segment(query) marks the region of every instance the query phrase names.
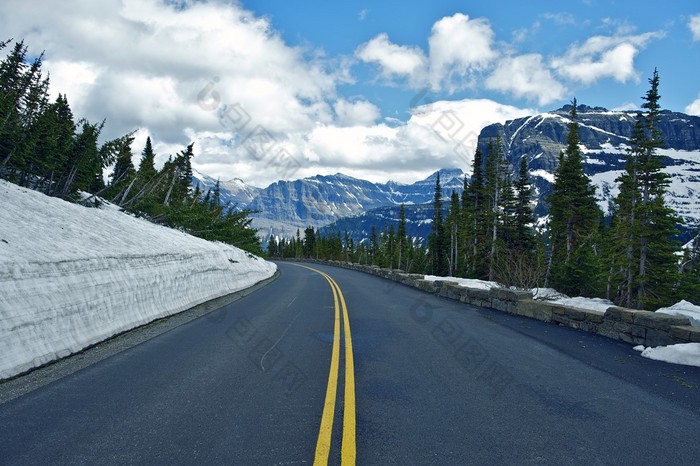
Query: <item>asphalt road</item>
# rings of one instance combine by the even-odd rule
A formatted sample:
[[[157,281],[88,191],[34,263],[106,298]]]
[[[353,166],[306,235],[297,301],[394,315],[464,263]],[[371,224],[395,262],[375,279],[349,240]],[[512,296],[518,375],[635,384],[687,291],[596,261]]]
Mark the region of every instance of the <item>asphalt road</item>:
[[[0,464],[261,464],[290,465],[328,462],[367,465],[456,464],[699,464],[700,450],[700,369],[642,359],[629,345],[545,323],[467,306],[362,273],[318,265],[280,263],[280,278],[244,298],[0,406]]]

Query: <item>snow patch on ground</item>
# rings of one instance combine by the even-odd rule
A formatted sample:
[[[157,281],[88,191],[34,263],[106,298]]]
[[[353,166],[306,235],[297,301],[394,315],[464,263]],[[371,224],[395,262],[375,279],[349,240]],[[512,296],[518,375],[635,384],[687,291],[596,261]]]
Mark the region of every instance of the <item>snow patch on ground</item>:
[[[488,290],[495,287],[501,287],[498,283],[494,282],[486,281],[475,279],[469,279],[454,277],[442,277],[430,275],[425,275],[424,279],[428,281],[444,281],[457,282],[461,286],[476,289]]]
[[[641,352],[641,356],[651,359],[672,363],[694,366],[700,367],[700,343],[685,343],[679,344],[652,348],[654,347],[645,348],[641,345],[634,347],[634,349]]]
[[[697,306],[685,300],[683,300],[669,307],[659,309],[655,312],[661,313],[689,318],[691,325],[695,327],[700,327],[700,306]]]
[[[564,298],[555,300],[556,303],[562,305],[579,309],[583,309],[596,312],[602,315],[606,312],[608,308],[615,305],[611,301],[599,298],[592,298],[574,297],[572,298]]]
[[[564,299],[569,297],[557,291],[552,288],[534,288],[530,290],[533,294],[533,299],[544,300],[549,300]]]
[[[210,242],[110,209],[90,209],[41,194],[0,180],[0,379],[6,378],[75,352],[126,330],[187,309],[198,304],[251,286],[273,275],[277,266],[231,246]]]
[[[533,294],[533,299],[549,301],[553,303],[565,306],[592,311],[603,315],[608,308],[615,305],[610,301],[605,299],[597,298],[569,297],[551,288],[535,288],[531,290]]]
[[[554,183],[555,177],[555,175],[542,169],[537,169],[539,170],[532,170],[529,172],[531,176],[538,177],[540,177],[544,179],[550,183]]]

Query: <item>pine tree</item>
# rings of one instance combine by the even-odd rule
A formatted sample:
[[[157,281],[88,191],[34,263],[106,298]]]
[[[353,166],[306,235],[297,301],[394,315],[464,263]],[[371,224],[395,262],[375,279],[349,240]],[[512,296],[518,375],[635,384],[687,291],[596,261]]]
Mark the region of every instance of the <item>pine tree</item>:
[[[384,253],[385,261],[384,266],[388,266],[388,268],[393,269],[394,267],[394,261],[396,245],[395,238],[395,230],[393,224],[390,224],[386,227],[386,231],[384,237],[386,240],[383,245],[384,247]]]
[[[522,156],[518,176],[514,186],[510,187],[507,177],[502,201],[502,207],[504,215],[503,226],[503,237],[498,255],[496,259],[497,269],[497,281],[506,285],[529,289],[542,284],[544,273],[544,263],[541,243],[537,241],[533,230],[534,217],[530,207],[531,191],[526,158]]]
[[[525,251],[533,250],[536,242],[532,227],[534,221],[534,217],[532,209],[530,205],[532,196],[532,189],[530,184],[527,159],[523,155],[520,162],[519,175],[515,185],[516,199],[516,209],[514,219],[514,234],[513,245],[516,250]]]
[[[484,195],[484,203],[480,217],[484,219],[486,228],[484,245],[487,269],[482,277],[491,280],[495,279],[499,250],[504,244],[503,240],[507,223],[505,204],[512,202],[512,194],[507,165],[500,136],[489,142],[489,148],[486,166],[485,181],[483,189]]]
[[[451,198],[449,210],[445,226],[449,244],[447,264],[448,266],[448,276],[455,276],[456,272],[459,268],[458,257],[459,259],[459,231],[461,216],[461,212],[459,198],[458,194],[453,190],[451,194]]]
[[[654,70],[653,76],[649,79],[650,89],[643,98],[642,108],[648,111],[638,116],[628,152],[625,172],[617,179],[620,183],[620,192],[615,201],[615,216],[610,237],[613,241],[609,248],[612,276],[610,289],[615,291],[615,301],[624,306],[648,309],[671,303],[674,292],[679,282],[677,259],[678,243],[673,239],[678,233],[676,226],[681,220],[674,211],[666,206],[664,197],[671,177],[662,171],[663,161],[656,151],[664,146],[660,129],[659,78],[658,71]]]
[[[431,255],[432,271],[432,275],[443,276],[447,274],[445,243],[445,229],[443,221],[442,202],[442,192],[440,182],[440,172],[437,173],[436,183],[433,206],[434,212],[432,226],[432,230],[429,241],[429,247]]]
[[[404,204],[401,204],[399,210],[399,221],[397,231],[397,247],[398,253],[397,264],[397,268],[408,271],[408,268],[406,264],[408,257],[407,250],[409,246],[406,229],[406,221]]]
[[[690,243],[689,247],[685,249],[683,259],[681,263],[680,270],[681,275],[680,282],[680,294],[690,301],[694,303],[700,302],[700,228],[693,239]]]
[[[76,127],[73,120],[73,116],[65,96],[59,94],[56,100],[45,107],[32,123],[29,136],[25,141],[24,149],[21,158],[24,162],[22,170],[35,175],[37,180],[36,189],[40,187],[47,195],[52,195],[56,188],[56,181],[60,174],[61,169],[69,158],[73,147]]]
[[[370,265],[377,265],[377,258],[379,250],[379,243],[376,228],[373,224],[371,228],[370,243],[370,248],[369,252],[370,256]]]
[[[116,164],[111,175],[111,184],[116,185],[131,178],[135,173],[135,168],[132,161],[133,155],[131,149],[131,142],[133,142],[133,137],[121,147],[117,156]]]
[[[595,200],[595,190],[583,170],[582,155],[579,145],[576,99],[574,99],[571,111],[571,122],[568,126],[567,145],[565,151],[561,154],[550,197],[550,268],[548,276],[550,285],[565,294],[585,296],[595,296],[598,290],[599,270],[599,259],[597,255],[599,244],[599,221],[602,216]]]
[[[305,230],[304,235],[304,240],[303,247],[304,257],[311,258],[313,254],[316,244],[316,237],[314,228],[312,226],[308,226]]]
[[[638,207],[640,203],[640,196],[638,184],[638,163],[640,144],[636,143],[628,150],[625,171],[616,180],[620,187],[620,192],[613,202],[614,207],[610,230],[607,234],[606,248],[609,267],[606,297],[617,304],[632,308],[636,289],[635,283],[636,279],[635,267],[639,244],[637,239],[638,225]],[[641,142],[644,138],[644,130],[640,119],[637,119],[631,140]]]
[[[193,148],[194,143],[192,143],[174,159],[172,167],[172,176],[169,188],[167,192],[163,203],[167,206],[174,202],[177,205],[186,203],[189,197],[191,186],[192,176],[191,159],[194,155]]]
[[[153,150],[152,143],[150,136],[147,138],[145,146],[142,152],[142,157],[139,166],[138,170],[138,174],[144,184],[149,181],[157,174],[154,164],[155,154]]]
[[[345,262],[350,262],[352,253],[354,252],[353,249],[352,241],[349,236],[347,229],[344,230],[343,247],[343,254]]]
[[[0,64],[0,167],[5,167],[16,154],[23,138],[26,125],[23,119],[23,100],[28,93],[35,76],[31,76],[32,70],[26,63],[27,48],[23,42],[18,42],[10,53]],[[12,164],[16,167],[22,167],[23,161],[16,161]],[[40,61],[35,61],[35,68],[40,68]]]
[[[478,278],[483,276],[483,257],[480,253],[480,246],[484,245],[486,222],[485,215],[483,162],[482,151],[478,147],[475,152],[471,180],[463,192],[462,205],[465,245],[464,250],[465,258],[464,273],[466,277]]]

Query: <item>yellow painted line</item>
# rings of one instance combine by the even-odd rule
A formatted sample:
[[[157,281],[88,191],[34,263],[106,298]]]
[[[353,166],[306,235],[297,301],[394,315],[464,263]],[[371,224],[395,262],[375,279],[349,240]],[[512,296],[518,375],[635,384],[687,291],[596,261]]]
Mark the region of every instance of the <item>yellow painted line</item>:
[[[334,326],[334,336],[332,350],[330,371],[321,423],[315,453],[314,465],[324,465],[328,463],[331,441],[336,399],[339,368],[340,338],[340,317],[338,301],[338,297],[335,289],[331,286],[333,292],[335,313]],[[321,272],[311,269],[317,272]]]
[[[343,325],[345,346],[345,381],[344,396],[343,429],[341,449],[341,465],[354,466],[356,458],[356,430],[355,397],[354,364],[351,335],[347,308],[343,294],[337,283],[327,274],[319,270],[302,265],[294,264],[322,275],[329,283],[333,292],[335,313],[334,330],[334,336],[329,377],[321,423],[315,454],[314,465],[327,465],[329,456],[334,416],[339,368],[340,336],[340,306],[342,306]]]
[[[345,346],[345,384],[344,403],[343,426],[343,433],[341,455],[341,464],[354,466],[356,458],[356,430],[355,397],[354,362],[350,327],[348,313],[344,297],[338,285],[334,282],[340,297],[341,304],[343,311]]]

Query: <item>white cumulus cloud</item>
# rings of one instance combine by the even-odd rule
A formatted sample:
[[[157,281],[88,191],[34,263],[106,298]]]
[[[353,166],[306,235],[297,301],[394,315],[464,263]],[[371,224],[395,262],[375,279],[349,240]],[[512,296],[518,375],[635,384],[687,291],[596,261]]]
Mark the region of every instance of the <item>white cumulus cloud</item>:
[[[380,109],[370,102],[363,100],[350,101],[341,98],[336,101],[333,107],[336,115],[336,123],[341,126],[368,126],[372,125],[380,118],[381,114]]]
[[[493,48],[494,34],[487,20],[481,18],[471,19],[466,15],[459,13],[452,16],[445,17],[434,24],[429,38],[430,80],[431,87],[435,90],[445,88],[452,90],[464,87],[464,81],[468,80],[471,72],[484,69],[496,58],[497,54]]]
[[[685,113],[691,115],[695,115],[700,116],[700,97],[697,98],[697,99],[687,106],[685,108]]]
[[[363,44],[356,50],[355,55],[361,61],[378,65],[381,76],[391,82],[403,79],[412,87],[417,88],[428,86],[435,91],[442,90],[453,92],[470,86],[473,82],[473,73],[486,69],[498,55],[494,47],[494,34],[488,21],[482,18],[472,19],[460,12],[450,16],[444,17],[433,24],[428,40],[429,48],[427,55],[420,47],[393,44],[386,33],[381,33],[369,41]]]
[[[653,32],[636,35],[616,36],[593,36],[580,45],[576,44],[572,45],[564,56],[553,59],[551,63],[552,67],[563,77],[589,85],[602,78],[610,78],[623,83],[629,80],[638,80],[639,76],[634,66],[634,60],[638,53],[646,47],[647,43],[653,39],[663,37],[662,33]]]
[[[693,36],[693,41],[700,41],[700,14],[692,16],[689,21],[688,26]]]
[[[362,61],[378,65],[380,69],[380,73],[383,77],[388,79],[399,78],[408,78],[410,82],[415,82],[421,79],[421,76],[426,65],[426,58],[420,47],[415,47],[403,46],[392,43],[386,33],[381,33],[366,43],[361,45],[356,52],[356,56]]]
[[[45,49],[44,71],[51,76],[51,94],[66,93],[76,119],[84,117],[94,122],[107,121],[102,137],[113,138],[135,130],[152,137],[160,162],[195,141],[195,163],[216,164],[223,179],[269,171],[270,160],[261,160],[253,152],[234,149],[255,130],[264,130],[266,135],[300,159],[299,147],[284,146],[289,134],[298,135],[311,131],[319,124],[334,124],[334,118],[342,119],[341,124],[370,124],[377,118],[376,107],[361,101],[338,104],[337,84],[348,80],[344,67],[322,62],[315,50],[287,45],[266,18],[259,17],[235,3],[219,1],[174,3],[157,0],[68,0],[52,4],[51,8],[36,8],[35,2],[8,0],[0,3],[0,28],[7,36],[23,40],[33,54]],[[134,144],[133,151],[138,155],[143,147]]]
[[[566,89],[552,74],[547,68],[540,54],[530,54],[515,57],[509,57],[500,61],[493,72],[485,82],[486,87],[492,89],[511,94],[516,97],[536,101],[542,106],[558,100],[564,97]]]

